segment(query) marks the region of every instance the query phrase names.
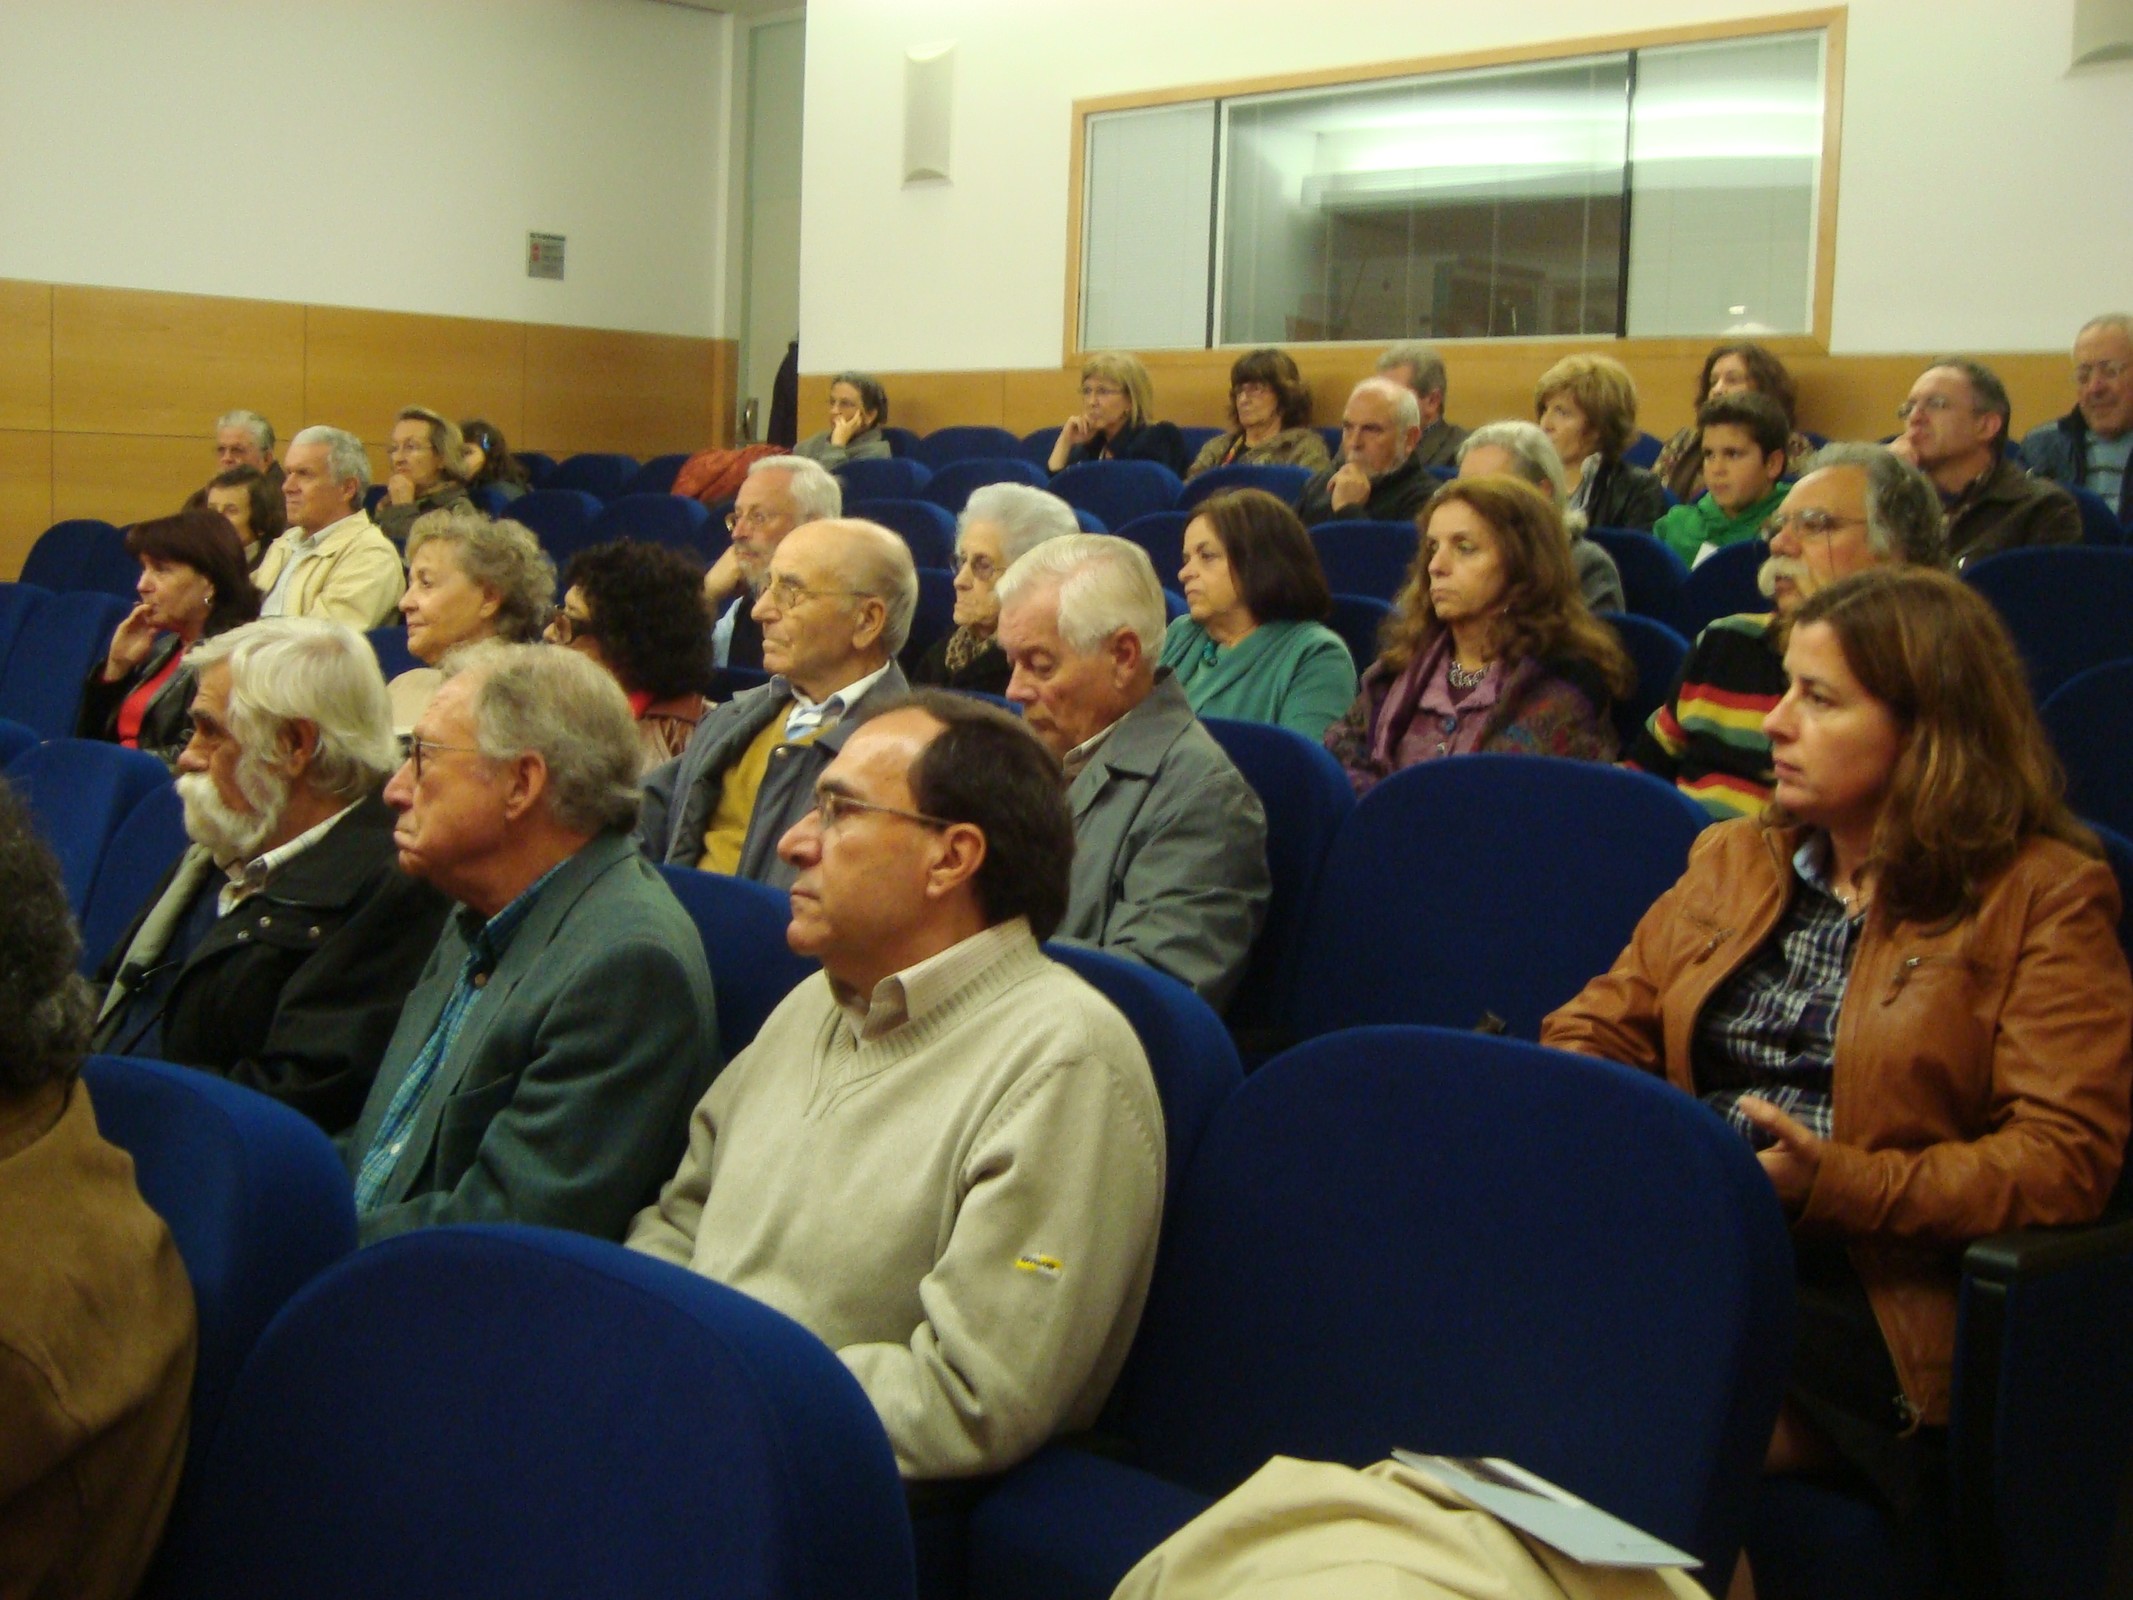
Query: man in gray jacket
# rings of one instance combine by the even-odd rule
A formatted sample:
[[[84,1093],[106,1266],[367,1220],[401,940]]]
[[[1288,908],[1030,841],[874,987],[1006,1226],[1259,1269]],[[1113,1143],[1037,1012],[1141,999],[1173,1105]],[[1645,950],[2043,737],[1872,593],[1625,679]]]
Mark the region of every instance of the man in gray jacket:
[[[1270,895],[1264,809],[1250,785],[1198,720],[1174,678],[1156,668],[1166,622],[1161,589],[1145,552],[1121,537],[1082,534],[1054,537],[1019,558],[999,580],[999,641],[1014,669],[1007,696],[1023,708],[1026,723],[1064,763],[1077,839],[1069,907],[1058,934],[1149,965],[1190,985],[1218,1009],[1225,1004],[1244,969]]]
[[[893,658],[908,636],[919,593],[915,568],[904,540],[886,528],[854,518],[808,523],[782,538],[771,557],[767,580],[754,605],[771,680],[717,707],[699,723],[682,755],[648,775],[637,840],[651,860],[747,877],[782,889],[790,886],[796,871],[777,857],[778,841],[814,807],[814,784],[863,715],[907,692],[907,684]]]

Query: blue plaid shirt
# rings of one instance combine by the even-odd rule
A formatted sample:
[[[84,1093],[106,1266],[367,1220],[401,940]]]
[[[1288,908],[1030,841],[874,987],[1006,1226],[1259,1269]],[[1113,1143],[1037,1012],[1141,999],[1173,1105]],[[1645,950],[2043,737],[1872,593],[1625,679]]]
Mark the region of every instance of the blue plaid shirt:
[[[1792,863],[1800,885],[1783,917],[1761,949],[1713,993],[1697,1021],[1691,1061],[1701,1098],[1759,1149],[1773,1141],[1740,1113],[1739,1101],[1751,1095],[1772,1103],[1825,1139],[1831,1136],[1835,1029],[1863,916],[1848,916],[1827,876],[1827,835],[1814,831],[1797,848]]]
[[[527,918],[544,888],[566,862],[550,869],[484,924],[465,906],[455,914],[469,947],[455,986],[432,1031],[416,1055],[388,1105],[371,1144],[358,1167],[354,1182],[355,1208],[359,1214],[370,1214],[382,1204],[383,1193],[403,1154],[418,1111],[441,1063],[449,1057],[474,1007],[514,933]]]

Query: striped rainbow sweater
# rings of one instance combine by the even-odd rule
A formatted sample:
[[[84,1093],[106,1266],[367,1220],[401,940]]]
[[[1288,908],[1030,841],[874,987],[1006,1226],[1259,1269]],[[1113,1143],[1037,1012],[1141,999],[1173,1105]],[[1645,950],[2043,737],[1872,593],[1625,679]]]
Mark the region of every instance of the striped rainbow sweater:
[[[1673,782],[1720,820],[1761,814],[1774,787],[1769,744],[1760,724],[1787,687],[1773,614],[1749,613],[1716,619],[1698,636],[1672,694],[1649,718],[1624,763]]]

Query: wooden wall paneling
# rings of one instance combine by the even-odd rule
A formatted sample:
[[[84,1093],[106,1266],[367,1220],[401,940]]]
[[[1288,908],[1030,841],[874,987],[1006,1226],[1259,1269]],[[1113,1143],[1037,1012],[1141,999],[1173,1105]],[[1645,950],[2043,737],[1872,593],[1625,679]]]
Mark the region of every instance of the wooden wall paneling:
[[[146,518],[176,513],[189,495],[212,477],[215,465],[210,441],[201,437],[57,432],[51,441],[51,491],[53,520],[93,516],[122,526]]]
[[[0,429],[47,430],[52,426],[52,288],[49,284],[0,279]]]
[[[0,581],[15,581],[34,540],[56,520],[52,511],[52,434],[42,430],[0,430]]]
[[[303,407],[304,308],[298,304],[58,284],[53,291],[53,427],[60,432],[181,436],[193,440],[202,463],[212,465],[212,426],[215,416],[239,406],[265,414],[283,439],[294,432]]]
[[[1071,368],[1011,370],[1003,373],[1003,402],[999,425],[1021,436],[1041,428],[1058,426],[1070,414],[1079,409],[1079,365]]]
[[[561,456],[584,451],[623,451],[642,458],[661,453],[698,450],[731,442],[733,342],[530,324],[526,327],[525,447]]]
[[[353,431],[368,444],[388,442],[395,414],[409,404],[432,408],[456,421],[480,416],[498,427],[514,443],[523,433],[526,335],[524,324],[311,305],[306,310],[304,424],[326,423]]]

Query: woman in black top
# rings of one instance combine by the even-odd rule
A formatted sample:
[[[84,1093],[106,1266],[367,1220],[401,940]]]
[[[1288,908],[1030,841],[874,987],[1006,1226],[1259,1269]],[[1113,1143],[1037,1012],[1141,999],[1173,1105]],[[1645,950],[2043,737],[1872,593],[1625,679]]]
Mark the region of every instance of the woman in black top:
[[[1165,466],[1182,477],[1189,462],[1183,437],[1175,423],[1153,421],[1152,383],[1144,366],[1134,355],[1122,352],[1100,352],[1089,357],[1082,368],[1082,408],[1065,421],[1049,458],[1048,469],[1054,474],[1083,461],[1122,459],[1149,460]]]

